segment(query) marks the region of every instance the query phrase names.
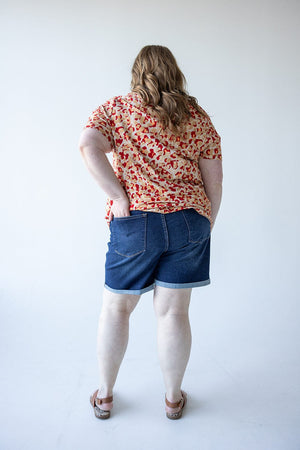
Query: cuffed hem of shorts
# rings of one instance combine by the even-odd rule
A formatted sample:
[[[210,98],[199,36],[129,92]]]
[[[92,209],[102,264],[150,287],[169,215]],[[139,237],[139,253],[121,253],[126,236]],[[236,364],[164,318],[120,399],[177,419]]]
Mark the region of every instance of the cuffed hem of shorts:
[[[210,278],[208,279],[203,281],[186,283],[172,283],[164,282],[159,280],[155,280],[155,284],[159,286],[177,289],[184,288],[190,288],[204,286],[210,284],[211,282]]]
[[[108,290],[115,293],[125,294],[129,294],[138,295],[142,294],[151,290],[154,289],[155,285],[155,283],[153,283],[153,284],[149,286],[142,289],[130,290],[115,289],[110,287],[106,284],[104,284],[104,287]]]

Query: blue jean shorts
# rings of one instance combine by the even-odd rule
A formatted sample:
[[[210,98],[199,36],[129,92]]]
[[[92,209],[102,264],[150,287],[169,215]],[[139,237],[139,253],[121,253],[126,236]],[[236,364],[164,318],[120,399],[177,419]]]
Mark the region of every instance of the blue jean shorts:
[[[210,258],[210,242],[211,232],[209,219],[198,213],[193,207],[166,214],[139,210],[130,210],[130,216],[124,217],[114,217],[110,224],[110,238],[106,255],[105,270],[105,288],[116,293],[133,294],[139,295],[152,289],[157,285],[175,289],[196,287],[210,284],[209,270]]]

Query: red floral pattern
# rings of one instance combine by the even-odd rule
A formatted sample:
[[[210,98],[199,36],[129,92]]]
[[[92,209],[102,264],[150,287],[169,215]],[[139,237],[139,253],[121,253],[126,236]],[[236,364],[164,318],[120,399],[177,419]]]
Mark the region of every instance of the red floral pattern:
[[[205,192],[201,174],[198,164],[199,158],[222,160],[221,139],[210,119],[200,114],[194,107],[190,106],[191,116],[187,123],[186,131],[177,137],[168,129],[163,130],[159,122],[157,113],[149,106],[143,106],[141,97],[136,92],[130,92],[126,95],[113,97],[97,108],[90,116],[84,128],[94,128],[100,131],[107,139],[113,152],[113,166],[115,174],[126,191],[130,202],[130,209],[168,213],[192,207],[211,221],[211,204]],[[112,200],[107,199],[105,219],[108,221]]]

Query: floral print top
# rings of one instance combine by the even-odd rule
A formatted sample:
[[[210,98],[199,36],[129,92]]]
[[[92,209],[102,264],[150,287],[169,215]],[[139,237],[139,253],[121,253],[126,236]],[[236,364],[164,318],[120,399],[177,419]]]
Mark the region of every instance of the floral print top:
[[[198,164],[199,158],[222,160],[221,145],[221,139],[210,119],[200,114],[194,107],[190,105],[191,116],[187,122],[186,131],[179,136],[175,136],[169,129],[163,130],[159,122],[159,118],[156,111],[148,105],[144,107],[141,96],[133,91],[125,95],[116,96],[108,100],[92,112],[84,128],[94,128],[101,132],[108,140],[113,152],[113,168],[116,175],[128,195],[131,210],[139,210],[168,213],[192,207],[211,221],[211,204],[205,192],[201,174]],[[113,202],[108,197],[105,218],[108,222],[109,212]]]

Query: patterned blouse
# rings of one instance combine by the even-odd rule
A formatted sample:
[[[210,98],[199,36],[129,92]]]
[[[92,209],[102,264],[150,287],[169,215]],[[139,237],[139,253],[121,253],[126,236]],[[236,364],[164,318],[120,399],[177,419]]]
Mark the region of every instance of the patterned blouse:
[[[116,175],[128,196],[131,210],[139,210],[168,213],[192,207],[211,221],[211,204],[205,192],[201,174],[198,164],[199,158],[222,160],[221,145],[221,139],[209,118],[202,115],[190,104],[191,115],[187,123],[186,131],[179,136],[175,136],[169,129],[162,130],[157,113],[149,105],[143,106],[141,96],[133,91],[125,95],[116,96],[106,101],[93,112],[84,128],[94,128],[98,130],[106,137],[110,144],[113,152],[113,168]],[[106,205],[106,213],[105,218],[108,222],[109,214],[113,201],[108,198]]]

